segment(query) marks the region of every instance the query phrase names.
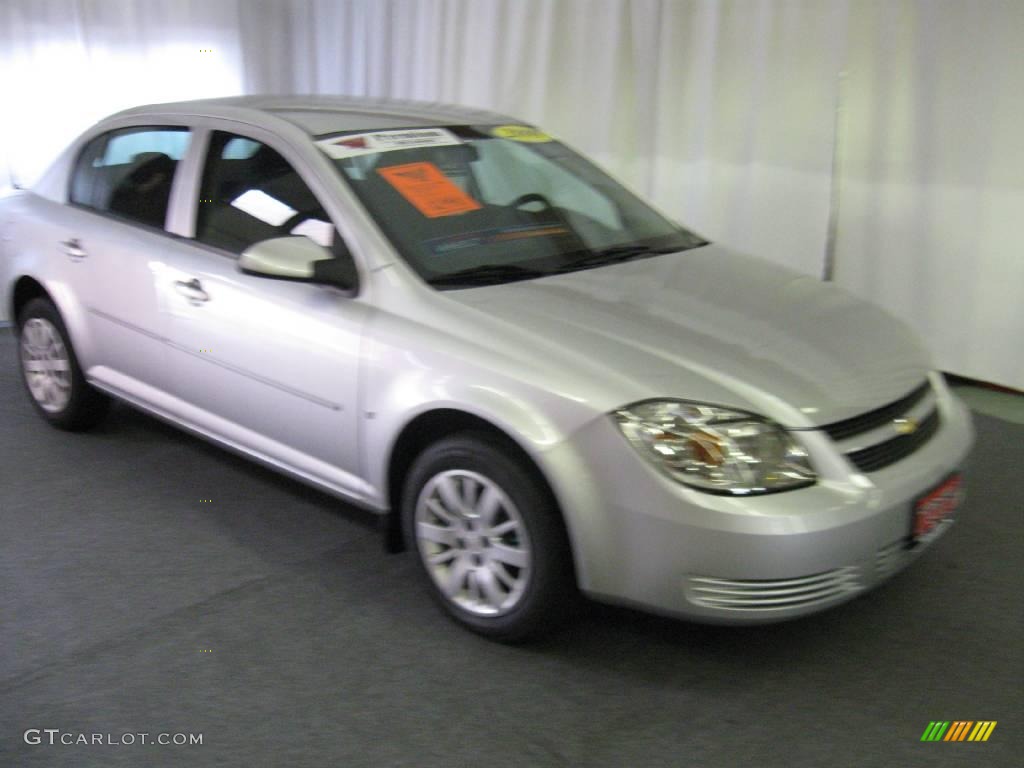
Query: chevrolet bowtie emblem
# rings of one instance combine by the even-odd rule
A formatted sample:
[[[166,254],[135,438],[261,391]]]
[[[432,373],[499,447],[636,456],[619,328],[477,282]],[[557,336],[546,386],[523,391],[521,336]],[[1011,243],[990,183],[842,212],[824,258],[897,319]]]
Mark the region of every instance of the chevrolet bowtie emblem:
[[[918,422],[911,418],[899,418],[893,420],[893,426],[896,432],[901,435],[908,435],[914,433],[918,428]]]

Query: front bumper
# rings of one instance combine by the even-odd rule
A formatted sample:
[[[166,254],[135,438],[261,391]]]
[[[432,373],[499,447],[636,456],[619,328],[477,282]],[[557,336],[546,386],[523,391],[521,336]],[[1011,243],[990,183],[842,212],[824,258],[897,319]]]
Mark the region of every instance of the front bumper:
[[[657,472],[629,447],[610,420],[597,420],[550,457],[559,465],[552,480],[566,515],[581,589],[595,598],[715,623],[764,623],[812,613],[850,599],[884,581],[918,557],[951,527],[953,520],[942,522],[926,540],[908,549],[913,501],[955,470],[962,471],[974,436],[969,413],[941,382],[935,382],[942,425],[935,435],[913,454],[880,471],[864,474],[850,466],[819,431],[807,436],[821,477],[816,486],[749,498],[711,495],[680,485]]]

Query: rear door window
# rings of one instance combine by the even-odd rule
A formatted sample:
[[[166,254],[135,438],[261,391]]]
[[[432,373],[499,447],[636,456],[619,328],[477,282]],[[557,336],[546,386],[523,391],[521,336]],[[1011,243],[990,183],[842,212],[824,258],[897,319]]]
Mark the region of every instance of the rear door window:
[[[70,199],[73,203],[136,223],[164,229],[174,176],[179,162],[186,152],[190,138],[190,130],[183,127],[133,127],[108,132],[91,141],[80,155],[75,167],[70,188]]]

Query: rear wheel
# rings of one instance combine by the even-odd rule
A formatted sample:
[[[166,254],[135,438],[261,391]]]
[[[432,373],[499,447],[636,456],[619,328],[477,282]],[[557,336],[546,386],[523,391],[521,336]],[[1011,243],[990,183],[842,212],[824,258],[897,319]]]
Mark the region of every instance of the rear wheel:
[[[76,358],[66,329],[57,309],[48,299],[36,298],[28,302],[18,315],[19,355],[23,380],[35,408],[46,420],[56,427],[69,430],[85,429],[94,425],[105,415],[109,407],[109,399],[87,383]]]
[[[477,633],[511,643],[536,637],[555,627],[576,599],[571,553],[559,512],[549,490],[526,463],[486,433],[470,433],[445,438],[426,449],[413,464],[403,492],[403,521],[409,550],[415,551],[433,597],[451,617]]]

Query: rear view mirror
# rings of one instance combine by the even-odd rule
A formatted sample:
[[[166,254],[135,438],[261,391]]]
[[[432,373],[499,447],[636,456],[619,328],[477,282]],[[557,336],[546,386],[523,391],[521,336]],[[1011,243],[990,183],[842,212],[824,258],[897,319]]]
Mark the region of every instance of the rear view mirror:
[[[287,236],[261,241],[252,245],[241,254],[238,261],[238,267],[243,273],[273,278],[327,284],[347,290],[354,290],[356,283],[356,275],[350,258],[335,258],[331,251],[304,236]]]

